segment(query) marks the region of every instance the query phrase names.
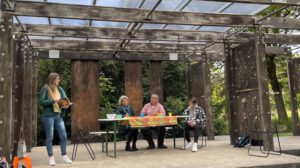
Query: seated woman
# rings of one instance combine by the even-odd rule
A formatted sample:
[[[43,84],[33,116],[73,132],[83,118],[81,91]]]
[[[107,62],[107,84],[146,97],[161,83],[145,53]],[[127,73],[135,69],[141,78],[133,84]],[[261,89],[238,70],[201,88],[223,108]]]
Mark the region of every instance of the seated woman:
[[[128,151],[137,151],[136,144],[138,133],[138,129],[131,128],[129,125],[123,125],[119,127],[119,132],[123,132],[124,135],[128,134],[127,139],[125,150]],[[124,117],[135,116],[135,114],[131,107],[129,106],[128,101],[128,97],[126,96],[121,96],[118,101],[119,107],[116,112],[116,114],[121,114],[123,118]],[[132,146],[131,148],[130,144],[132,140]]]
[[[200,132],[205,128],[205,124],[206,118],[204,110],[199,106],[197,104],[197,100],[194,96],[193,98],[189,100],[189,106],[183,113],[183,115],[186,115],[190,117],[184,122],[185,135],[186,141],[187,139],[187,144],[185,147],[185,149],[193,148],[192,149],[193,152],[197,152],[197,147],[198,139],[200,135]],[[194,142],[191,142],[189,131],[189,130],[193,130],[194,132]]]

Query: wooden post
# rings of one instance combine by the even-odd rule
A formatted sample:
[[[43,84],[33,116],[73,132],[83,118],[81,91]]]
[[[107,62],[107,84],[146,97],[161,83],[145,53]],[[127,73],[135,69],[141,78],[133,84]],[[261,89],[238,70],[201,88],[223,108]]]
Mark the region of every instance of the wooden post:
[[[204,110],[206,114],[207,120],[206,131],[208,135],[208,139],[210,140],[214,140],[214,131],[213,116],[212,111],[211,96],[210,81],[209,66],[206,60],[202,60],[197,63],[193,64],[188,63],[188,70],[187,74],[188,84],[188,96],[189,98],[196,97],[198,101],[198,105],[202,107]]]
[[[14,98],[13,109],[14,127],[13,125],[14,131],[14,141],[13,156],[17,156],[17,148],[19,136],[20,128],[22,126],[23,120],[23,92],[24,82],[23,84],[24,79],[23,75],[24,67],[24,53],[25,39],[23,35],[21,35],[21,36],[14,39],[14,88],[13,92]]]
[[[295,136],[299,136],[300,134],[299,121],[298,116],[297,99],[297,82],[298,81],[294,80],[300,77],[296,75],[296,64],[294,60],[292,59],[291,54],[292,53],[289,53],[288,64],[288,70],[289,88],[290,92],[291,108],[292,113],[293,129],[293,135]]]
[[[212,103],[211,92],[210,73],[210,69],[208,61],[205,55],[205,60],[203,60],[202,71],[202,73],[203,77],[202,77],[204,85],[203,88],[204,104],[206,114],[207,118],[207,123],[206,129],[208,136],[208,140],[214,140],[214,115],[212,109]]]
[[[23,47],[25,47],[24,56],[24,82],[23,93],[24,113],[24,119],[23,126],[25,139],[27,150],[27,152],[30,152],[32,147],[32,129],[33,131],[32,124],[32,53],[33,55],[31,48],[28,47],[28,44],[27,44]]]
[[[259,118],[259,130],[270,130],[271,118],[270,116],[267,79],[265,55],[265,46],[262,42],[261,37],[257,37],[257,40],[242,44],[232,49],[227,45],[225,45],[225,70],[226,84],[227,112],[229,117],[231,144],[234,144],[235,140],[249,130],[255,130],[254,125],[254,121],[256,121],[256,117],[259,117],[263,115],[262,119]],[[262,143],[260,142],[268,143],[267,136],[261,136],[259,137],[253,137],[253,142]]]
[[[142,109],[143,105],[143,97],[142,78],[142,62],[140,61],[125,61],[125,93],[129,98],[130,104],[134,111],[136,115],[139,115]]]
[[[162,68],[161,61],[150,61],[149,71],[150,85],[150,89],[151,93],[154,93],[159,95],[159,101],[162,105],[163,103],[163,85]]]
[[[260,27],[259,27],[255,29],[255,51],[257,70],[258,88],[259,104],[260,112],[262,116],[262,129],[266,131],[271,131],[272,127],[271,118],[270,104],[269,95],[268,85],[267,66],[265,48],[265,43],[263,42],[262,35],[262,31]],[[269,147],[274,148],[273,139],[272,135],[268,135],[264,134],[263,137],[264,148],[268,150]]]
[[[37,68],[37,59],[34,55],[32,58],[32,145],[34,148],[37,144],[37,130],[38,112],[38,98],[37,91],[38,83],[37,79],[38,75]]]
[[[230,141],[232,145],[233,145],[237,137],[238,137],[237,132],[237,123],[236,121],[238,120],[236,112],[234,112],[234,92],[233,72],[234,66],[233,61],[233,57],[232,50],[230,44],[225,42],[224,45],[225,65],[225,85],[226,105],[226,112],[228,116],[229,127]]]
[[[13,78],[13,50],[12,29],[13,19],[11,15],[3,13],[1,6],[0,11],[0,134],[1,132],[0,141],[0,156],[6,156],[9,160],[12,147],[12,139],[13,133],[12,127],[13,123],[12,102]],[[0,1],[1,5],[5,2]]]
[[[99,117],[99,66],[98,61],[90,61],[76,60],[72,60],[71,63],[72,74],[71,95],[71,100],[74,104],[72,107],[71,119],[75,121],[82,127],[84,131],[88,132],[95,131],[99,130],[99,124],[97,120]],[[73,143],[75,137],[76,129],[72,125],[71,130],[71,137]]]

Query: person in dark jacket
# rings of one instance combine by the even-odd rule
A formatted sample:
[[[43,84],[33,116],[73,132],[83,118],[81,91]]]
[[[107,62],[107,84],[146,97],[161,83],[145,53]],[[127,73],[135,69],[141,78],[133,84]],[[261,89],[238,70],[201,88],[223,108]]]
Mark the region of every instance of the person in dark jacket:
[[[138,135],[138,129],[132,128],[127,124],[128,125],[120,125],[119,130],[119,132],[123,132],[120,134],[128,134],[125,148],[126,151],[137,151],[136,143]],[[116,112],[116,114],[121,114],[123,118],[124,117],[128,117],[135,116],[135,114],[133,110],[129,105],[129,100],[127,96],[121,96],[118,102],[119,106]],[[130,144],[132,141],[132,146],[130,146]]]
[[[197,100],[194,96],[193,98],[189,100],[189,106],[183,113],[183,115],[189,116],[188,120],[187,118],[184,124],[185,133],[185,137],[187,141],[187,146],[186,144],[185,149],[193,148],[192,149],[193,152],[197,152],[197,147],[198,139],[203,128],[204,129],[206,125],[206,116],[204,111],[201,107],[197,105]],[[194,142],[191,142],[189,131],[192,130],[194,131]]]
[[[55,166],[55,160],[53,154],[53,149],[52,145],[54,130],[55,128],[57,131],[60,139],[60,143],[62,158],[64,163],[68,164],[72,163],[72,162],[67,155],[66,151],[67,141],[67,135],[64,122],[61,116],[62,109],[67,109],[73,103],[70,103],[62,87],[59,86],[60,78],[57,73],[50,73],[47,80],[46,84],[41,88],[40,93],[39,101],[42,113],[42,123],[43,123],[46,136],[46,145],[47,151],[49,158],[49,166]],[[60,106],[62,101],[68,100],[68,103],[64,103]]]

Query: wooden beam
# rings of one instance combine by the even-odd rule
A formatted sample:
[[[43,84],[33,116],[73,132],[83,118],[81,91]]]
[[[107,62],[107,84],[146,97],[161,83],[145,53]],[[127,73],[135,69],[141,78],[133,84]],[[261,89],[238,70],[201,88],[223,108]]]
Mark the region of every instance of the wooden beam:
[[[32,36],[46,36],[50,37],[54,36],[61,37],[69,37],[86,38],[109,39],[121,39],[140,40],[163,41],[174,41],[176,42],[180,41],[182,42],[187,41],[200,42],[198,41],[217,42],[223,42],[224,33],[214,32],[207,32],[192,30],[177,30],[149,29],[141,29],[133,36],[129,35],[128,32],[129,30],[126,28],[109,28],[91,27],[69,26],[45,25],[22,25],[25,27],[27,35]],[[14,31],[17,33],[22,31],[19,25],[15,25]],[[236,39],[232,42],[242,42],[249,39],[245,38],[238,41],[236,41],[240,39]]]
[[[1,28],[0,35],[0,134],[1,132],[0,141],[0,156],[5,156],[9,160],[12,147],[13,128],[13,124],[12,99],[12,92],[14,87],[13,80],[13,42],[11,34],[12,32],[12,26],[13,20],[12,16],[7,14],[3,13],[2,8],[0,8],[0,24]]]
[[[300,35],[287,35],[271,34],[266,34],[265,37],[265,43],[270,44],[300,44]]]
[[[286,48],[274,46],[266,46],[266,54],[269,55],[267,54],[282,55],[287,55],[288,53],[287,51],[289,50]]]
[[[145,52],[118,52],[117,56],[114,56],[114,52],[112,51],[81,51],[63,50],[59,50],[59,58],[62,59],[70,59],[91,60],[125,60],[129,61],[140,60],[148,60],[157,61],[162,60],[160,61],[174,60],[170,58],[170,53],[163,53],[155,52],[157,53]],[[190,58],[188,59],[197,60],[202,60],[204,56],[200,55],[191,53],[178,53],[178,61],[183,61],[187,59],[188,56]],[[222,60],[222,53],[214,52],[207,52],[207,56],[209,60],[213,61]],[[47,50],[37,50],[38,55],[37,58],[40,59],[51,59],[51,57],[49,57],[49,51]]]
[[[297,0],[205,0],[207,1],[222,2],[226,2],[243,3],[248,3],[261,4],[274,5],[278,4],[287,5],[293,5],[297,6],[300,5],[300,2]]]
[[[202,47],[199,43],[198,45],[192,44],[176,44],[154,43],[138,43],[132,42],[127,45],[124,49],[119,46],[120,43],[116,42],[94,41],[81,41],[59,40],[31,40],[33,47],[39,49],[60,49],[65,50],[63,49],[74,50],[92,50],[113,51],[147,51],[151,52],[155,51],[164,52],[194,52],[199,51],[203,48]]]
[[[216,32],[207,32],[192,30],[179,30],[143,29],[139,30],[134,36],[128,35],[128,28],[109,28],[89,27],[69,26],[47,25],[24,25],[27,35],[34,36],[46,36],[50,37],[54,36],[61,37],[91,38],[104,39],[119,39],[142,40],[160,41],[189,42],[207,42],[224,43],[224,33]],[[266,43],[271,44],[300,44],[300,35],[270,34],[264,34]],[[254,38],[254,33],[239,33],[227,39],[228,43],[243,43],[248,41]],[[22,31],[19,25],[15,25],[14,32],[20,32]],[[296,26],[300,27],[300,24]],[[285,25],[290,25],[286,23]]]
[[[264,20],[259,23],[263,26],[261,27],[272,28],[290,29],[299,30],[300,28],[300,21],[299,19],[291,18],[275,17],[271,17]]]
[[[148,52],[118,52],[117,56],[114,56],[115,51],[82,51],[62,50],[58,50],[60,59],[69,59],[92,60],[142,60],[163,61],[172,60],[170,57],[170,53],[164,53],[154,52],[156,53]],[[195,60],[202,60],[204,59],[203,55],[199,54],[189,53],[177,53],[178,55],[178,61],[184,61],[188,59]],[[223,55],[223,53],[211,51],[207,51],[206,53],[207,57],[208,60],[213,61],[223,61],[226,59]],[[286,49],[280,47],[266,46],[266,53],[269,54],[285,55],[286,54]],[[49,50],[37,50],[37,59],[53,59],[49,54]]]
[[[167,24],[171,24],[205,26],[226,26],[253,27],[256,21],[259,17],[244,15],[221,14],[201,13],[189,12],[167,11],[157,11],[153,12],[151,16],[147,17],[151,10],[138,9],[105,7],[95,6],[72,5],[51,3],[16,1],[15,8],[14,12],[8,11],[6,12],[19,16],[31,16],[44,17],[65,18],[76,19],[112,21],[119,22],[135,22],[144,23]],[[273,22],[269,21],[265,26],[262,21],[263,27],[280,28],[287,28],[286,25],[278,24],[278,22]],[[288,27],[294,29],[300,29],[292,24]],[[298,22],[300,20],[295,19],[289,19],[289,21]]]
[[[266,44],[300,44],[300,35],[294,34],[278,34],[271,33],[267,34],[263,34],[263,37]],[[239,39],[239,41],[246,41],[246,39],[250,40],[255,38],[253,37],[255,37],[253,33],[239,33],[227,39],[230,40],[227,42],[233,43],[231,42],[236,40],[234,39]]]

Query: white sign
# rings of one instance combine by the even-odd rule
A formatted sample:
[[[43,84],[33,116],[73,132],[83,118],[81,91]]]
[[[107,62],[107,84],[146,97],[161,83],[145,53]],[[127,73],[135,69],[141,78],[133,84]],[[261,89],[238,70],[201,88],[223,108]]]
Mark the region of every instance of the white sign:
[[[273,3],[287,3],[287,0],[272,0]]]
[[[49,50],[49,58],[59,58],[59,50]]]
[[[176,53],[169,53],[169,59],[171,60],[175,60],[173,61],[178,60],[178,54]]]

